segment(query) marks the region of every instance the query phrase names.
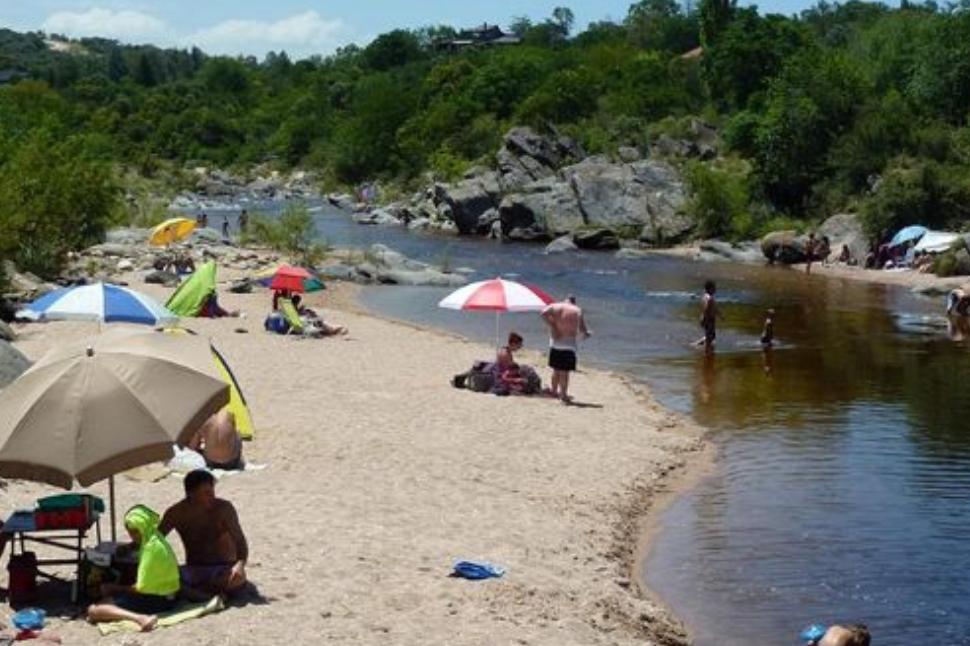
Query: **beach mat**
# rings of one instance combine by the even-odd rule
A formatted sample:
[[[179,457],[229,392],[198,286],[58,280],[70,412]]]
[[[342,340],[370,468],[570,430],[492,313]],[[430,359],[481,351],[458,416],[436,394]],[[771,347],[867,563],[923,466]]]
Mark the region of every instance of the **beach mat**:
[[[156,629],[175,625],[183,622],[219,612],[225,609],[225,605],[222,599],[217,596],[205,603],[183,605],[170,612],[159,614],[158,623]],[[122,621],[99,623],[98,628],[102,636],[126,632],[140,632],[139,626],[133,621],[124,620]]]

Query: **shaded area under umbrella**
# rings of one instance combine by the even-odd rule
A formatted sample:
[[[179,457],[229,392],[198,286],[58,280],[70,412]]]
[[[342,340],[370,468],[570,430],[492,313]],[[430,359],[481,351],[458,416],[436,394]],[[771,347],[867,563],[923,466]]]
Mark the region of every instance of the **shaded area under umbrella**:
[[[70,490],[75,480],[83,486],[110,478],[112,538],[115,534],[114,475],[135,467],[171,458],[173,444],[185,444],[205,420],[229,402],[229,388],[214,365],[208,341],[190,336],[162,335],[155,332],[118,329],[53,350],[0,393],[0,476],[42,482]]]

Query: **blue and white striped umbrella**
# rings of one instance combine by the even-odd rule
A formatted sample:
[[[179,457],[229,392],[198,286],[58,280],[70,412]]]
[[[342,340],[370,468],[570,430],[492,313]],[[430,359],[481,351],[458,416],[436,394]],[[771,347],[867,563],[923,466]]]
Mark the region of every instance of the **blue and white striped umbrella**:
[[[119,286],[101,283],[87,285],[57,289],[36,300],[17,313],[20,317],[35,320],[87,320],[105,322],[125,322],[152,325],[172,324],[178,321],[179,317],[146,295]]]

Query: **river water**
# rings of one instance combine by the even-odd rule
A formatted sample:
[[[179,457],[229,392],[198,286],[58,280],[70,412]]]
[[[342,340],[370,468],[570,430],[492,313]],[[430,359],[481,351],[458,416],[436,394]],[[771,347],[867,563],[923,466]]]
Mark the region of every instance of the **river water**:
[[[698,646],[797,644],[797,633],[810,622],[867,622],[878,645],[970,644],[970,396],[970,346],[949,339],[940,302],[915,296],[904,289],[817,277],[790,270],[700,263],[659,257],[620,261],[607,254],[543,255],[539,247],[410,234],[398,229],[359,226],[337,211],[317,207],[318,231],[335,245],[363,246],[380,241],[417,259],[473,269],[475,280],[501,275],[535,283],[555,295],[576,294],[596,335],[581,348],[581,361],[623,371],[646,381],[664,404],[689,414],[711,431],[720,456],[713,474],[671,506],[645,566],[644,578],[688,624]],[[448,289],[384,287],[364,290],[363,303],[379,313],[458,332],[484,342],[494,339],[494,318],[439,309],[435,305]],[[707,277],[717,281],[724,320],[720,325],[716,354],[709,357],[690,345],[699,336],[697,292]],[[502,334],[512,327],[525,334],[529,348],[543,349],[546,336],[537,315],[504,316]],[[777,348],[765,354],[756,343],[767,307],[776,308]]]

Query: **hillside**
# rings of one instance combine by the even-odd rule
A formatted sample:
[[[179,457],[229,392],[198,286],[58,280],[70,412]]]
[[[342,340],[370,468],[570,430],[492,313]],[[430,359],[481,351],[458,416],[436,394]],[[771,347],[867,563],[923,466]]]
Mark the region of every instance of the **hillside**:
[[[440,40],[456,34],[451,26],[385,33],[363,47],[350,46],[330,56],[293,61],[284,53],[271,53],[263,59],[211,57],[198,50],[165,50],[92,38],[51,48],[45,35],[0,31],[0,70],[14,70],[30,78],[0,85],[0,222],[18,221],[12,210],[46,212],[51,209],[20,190],[14,178],[39,164],[39,155],[83,168],[116,187],[120,165],[150,177],[162,167],[200,164],[243,168],[259,163],[319,170],[333,188],[378,178],[407,189],[419,187],[428,171],[445,180],[457,178],[474,165],[493,166],[505,132],[522,125],[571,137],[588,153],[616,156],[622,147],[676,159],[694,196],[687,207],[705,236],[752,237],[782,221],[815,221],[843,209],[861,211],[871,232],[878,233],[912,221],[940,227],[963,228],[970,217],[970,13],[960,6],[821,3],[797,16],[766,15],[719,0],[705,0],[690,14],[671,0],[645,0],[632,5],[624,22],[591,24],[583,33],[573,33],[571,12],[560,7],[545,23],[518,21],[510,29],[522,42],[500,47],[440,48]],[[663,142],[688,140],[698,119],[719,133],[716,155],[669,149]],[[109,190],[101,202],[85,197],[91,219],[117,217],[117,195]],[[0,255],[23,256],[15,243],[0,237]],[[60,167],[42,169],[52,180]],[[98,235],[97,223],[84,235]]]

